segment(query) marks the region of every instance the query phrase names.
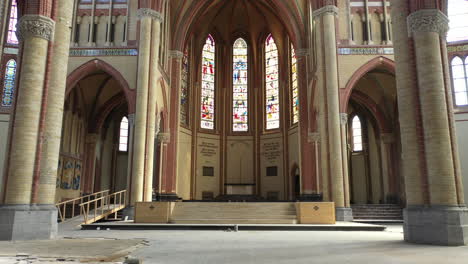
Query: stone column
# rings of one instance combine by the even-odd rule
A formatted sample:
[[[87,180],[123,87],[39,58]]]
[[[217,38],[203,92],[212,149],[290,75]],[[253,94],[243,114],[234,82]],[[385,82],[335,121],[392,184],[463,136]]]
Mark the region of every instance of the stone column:
[[[150,82],[148,94],[148,111],[146,141],[147,152],[146,156],[147,160],[145,175],[145,187],[143,201],[152,201],[153,179],[154,174],[153,171],[154,153],[155,137],[156,115],[156,94],[158,85],[159,75],[158,65],[159,65],[160,27],[162,20],[162,14],[155,12],[153,13],[157,15],[153,21],[152,30],[152,38],[150,62]]]
[[[55,22],[48,17],[40,15],[23,15],[18,24],[17,33],[20,39],[22,46],[21,70],[15,112],[15,117],[13,121],[12,146],[9,156],[8,184],[6,190],[4,205],[0,207],[0,240],[47,239],[55,237],[56,233],[56,227],[50,226],[57,217],[57,211],[43,210],[38,207],[30,205],[38,135],[43,92],[49,41],[53,39]]]
[[[129,124],[128,139],[128,154],[127,165],[128,163],[127,172],[127,183],[126,187],[127,191],[126,196],[126,203],[127,207],[130,203],[131,191],[132,172],[133,152],[133,148],[134,128],[134,124],[135,114],[133,113],[129,113],[127,117],[128,119]]]
[[[348,126],[347,128],[348,118],[348,114],[346,113],[340,113],[341,135],[342,148],[343,174],[344,193],[345,207],[350,207],[350,199],[349,178],[349,155],[347,138],[347,134]]]
[[[170,140],[170,134],[166,132],[159,132],[157,138],[160,144],[160,160],[159,158],[160,166],[159,177],[158,194],[159,200],[165,200],[167,191],[167,180],[166,175],[164,175],[165,170],[163,169],[165,168],[164,164],[166,163],[167,159],[166,152],[167,154],[167,145],[169,144]]]
[[[322,151],[328,151],[329,163],[329,174],[331,175],[332,199],[335,203],[337,220],[342,221],[352,220],[352,213],[351,208],[346,207],[345,199],[342,154],[341,137],[339,102],[339,91],[337,65],[336,30],[336,16],[338,13],[338,8],[334,5],[326,5],[314,11],[313,15],[319,20],[322,25],[322,36],[324,48],[322,50],[324,59],[323,63],[324,79],[324,93],[326,96],[326,111],[328,117],[326,121],[328,126],[328,136],[327,147],[322,148]]]
[[[138,77],[137,88],[135,122],[133,152],[132,175],[132,187],[130,203],[133,206],[135,202],[143,201],[145,166],[147,162],[146,149],[147,117],[148,99],[149,77],[150,70],[151,36],[152,19],[156,12],[154,10],[146,8],[138,9],[138,17],[140,20],[140,31],[138,67]]]
[[[383,133],[380,135],[381,143],[381,159],[382,169],[383,187],[384,199],[386,203],[398,203],[399,199],[396,186],[397,182],[395,178],[393,167],[394,165],[392,162],[394,138],[394,133]]]
[[[86,135],[84,155],[85,159],[85,163],[84,176],[81,183],[82,187],[81,188],[83,194],[88,194],[93,193],[94,189],[93,187],[94,183],[95,174],[96,148],[97,143],[99,139],[99,135],[93,133]]]
[[[57,171],[58,166],[62,128],[59,124],[63,122],[63,110],[65,98],[67,67],[69,55],[70,37],[70,31],[73,12],[73,1],[59,1],[57,12],[55,31],[55,40],[53,46],[53,56],[51,56],[50,81],[48,91],[45,119],[44,137],[41,156],[39,186],[38,191],[37,204],[50,205],[55,211],[55,198]]]
[[[459,171],[458,156],[456,149],[456,139],[453,135],[453,117],[451,100],[446,96],[450,96],[450,82],[445,81],[445,74],[448,70],[447,62],[442,59],[446,53],[445,40],[448,27],[448,18],[439,9],[421,9],[434,7],[430,4],[422,3],[415,5],[414,3],[392,0],[392,20],[395,24],[394,31],[395,54],[397,63],[397,86],[399,105],[400,119],[404,167],[404,172],[408,201],[408,206],[404,212],[404,237],[406,241],[420,243],[446,245],[465,245],[468,241],[468,232],[466,228],[468,221],[468,210],[464,205],[464,200]],[[408,170],[408,161],[404,160],[408,148],[405,143],[418,150],[415,154],[419,157],[419,167],[417,171]],[[407,137],[409,133],[404,129],[416,125],[416,140],[408,142]],[[406,105],[399,100],[405,93],[411,95],[415,100]],[[407,124],[406,115],[416,111],[416,124]],[[398,76],[399,70],[407,69],[409,73]],[[413,111],[402,111],[402,106]],[[414,195],[411,190],[415,191]]]

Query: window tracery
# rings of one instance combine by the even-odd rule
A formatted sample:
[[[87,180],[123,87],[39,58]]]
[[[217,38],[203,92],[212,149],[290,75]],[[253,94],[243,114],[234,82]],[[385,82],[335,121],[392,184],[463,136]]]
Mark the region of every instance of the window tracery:
[[[17,0],[12,0],[11,3],[10,17],[9,20],[7,38],[7,43],[12,44],[18,44],[18,40],[16,34],[16,27],[18,20]]]
[[[202,60],[202,68],[201,109],[201,128],[213,130],[214,129],[215,107],[215,69],[216,71],[215,62],[215,42],[212,36],[210,34],[206,40],[204,47],[203,45]]]
[[[124,116],[121,120],[120,124],[119,135],[119,151],[124,151],[124,152],[128,151],[128,135],[129,125],[128,118]]]
[[[468,29],[468,23],[466,19],[468,15],[468,1],[462,0],[449,0],[448,5],[449,27],[450,29],[447,35],[447,41],[450,42],[456,41],[467,40],[468,36],[466,33]]]
[[[266,76],[265,74],[266,96],[265,95],[266,103],[266,129],[274,129],[279,128],[280,124],[279,117],[279,112],[280,108],[279,103],[279,83],[278,50],[274,40],[271,34],[266,38],[265,53],[265,68]]]
[[[12,105],[14,92],[15,88],[15,84],[16,74],[17,64],[15,60],[12,59],[7,62],[5,69],[4,82],[4,84],[2,96],[2,106],[5,107],[9,107]]]
[[[356,152],[358,151],[362,151],[363,150],[362,131],[362,126],[360,118],[357,115],[353,117],[352,122],[352,140],[353,138],[352,144],[353,142],[352,150]]]
[[[233,131],[238,132],[243,132],[248,131],[248,56],[248,48],[247,44],[245,40],[240,38],[234,42],[233,49]]]
[[[292,110],[293,124],[296,124],[299,120],[299,103],[298,88],[297,67],[297,59],[296,55],[295,50],[292,44],[291,45],[291,80],[292,94],[291,98],[292,100]]]
[[[459,56],[452,58],[451,65],[452,78],[453,86],[453,90],[455,99],[455,103],[457,106],[468,105],[468,57],[463,61]]]

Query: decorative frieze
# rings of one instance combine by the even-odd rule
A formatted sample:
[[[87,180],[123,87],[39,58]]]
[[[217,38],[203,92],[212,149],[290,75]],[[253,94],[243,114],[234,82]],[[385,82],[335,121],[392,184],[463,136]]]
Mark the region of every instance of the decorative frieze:
[[[309,132],[308,135],[308,142],[311,143],[316,143],[320,141],[320,134],[317,132]]]
[[[55,23],[51,18],[39,15],[23,15],[17,25],[17,29],[16,33],[19,40],[21,41],[27,38],[32,37],[42,38],[49,41],[53,40],[54,35]]]
[[[423,9],[415,12],[409,15],[407,19],[408,27],[408,33],[411,37],[412,32],[434,32],[439,34],[440,36],[445,38],[449,28],[449,20],[447,16],[438,9]]]
[[[337,16],[338,14],[338,8],[334,5],[327,5],[323,7],[314,11],[313,12],[313,17],[316,17],[321,16],[325,14]]]
[[[138,50],[136,49],[70,49],[70,56],[73,57],[84,57],[88,56],[92,57],[101,56],[137,56],[138,54]]]
[[[454,52],[459,52],[468,51],[468,44],[464,44],[466,45],[457,45],[449,46],[448,45],[447,50],[449,53]]]
[[[170,141],[170,133],[164,132],[160,133],[158,133],[157,138],[159,142],[164,143],[169,143]]]
[[[162,14],[152,9],[148,8],[140,8],[139,10],[138,8],[137,15],[138,19],[140,20],[145,17],[150,17],[154,19],[159,20],[159,22],[163,22],[163,18]]]
[[[390,47],[348,47],[344,48],[338,48],[338,54],[341,55],[393,55],[394,53],[394,48]]]

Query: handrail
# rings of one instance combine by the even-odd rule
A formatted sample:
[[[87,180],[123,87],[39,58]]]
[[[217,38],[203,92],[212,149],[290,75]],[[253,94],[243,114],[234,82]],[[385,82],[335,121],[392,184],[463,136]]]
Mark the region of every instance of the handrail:
[[[109,191],[110,190],[104,190],[102,191],[101,191],[75,198],[60,202],[61,203],[56,203],[56,206],[58,211],[58,215],[59,217],[61,222],[63,222],[67,220],[75,217],[75,205],[83,203],[83,201],[87,199],[87,200],[91,199],[92,196],[94,200],[97,197],[103,197],[108,195]],[[67,205],[71,205],[72,210],[71,215],[71,217],[67,217],[66,213]]]
[[[120,191],[87,201],[79,204],[80,208],[80,212],[83,216],[84,220],[83,224],[87,224],[95,222],[110,215],[114,213],[117,214],[117,210],[118,211],[125,208],[126,200],[126,190],[122,190]],[[94,205],[92,209],[90,206]],[[92,211],[91,216],[90,213],[91,209]]]

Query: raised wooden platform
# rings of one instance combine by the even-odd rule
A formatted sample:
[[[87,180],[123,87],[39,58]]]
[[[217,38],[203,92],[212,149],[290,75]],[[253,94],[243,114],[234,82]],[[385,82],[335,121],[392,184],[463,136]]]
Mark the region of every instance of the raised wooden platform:
[[[185,224],[300,224],[335,224],[335,217],[334,204],[325,202],[318,203],[312,202],[206,202],[142,202],[135,205],[135,223],[162,223]]]

